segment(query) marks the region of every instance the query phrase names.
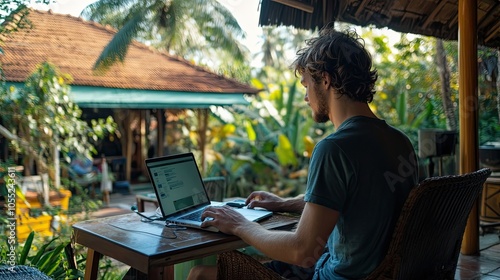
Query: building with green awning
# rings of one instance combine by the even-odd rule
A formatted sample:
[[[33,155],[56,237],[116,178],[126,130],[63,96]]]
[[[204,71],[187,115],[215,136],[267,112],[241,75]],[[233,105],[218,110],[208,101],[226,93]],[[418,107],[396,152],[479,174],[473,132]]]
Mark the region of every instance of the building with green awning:
[[[219,75],[179,57],[152,49],[144,44],[135,41],[130,44],[123,62],[114,64],[106,73],[98,73],[93,70],[94,64],[104,48],[111,40],[117,31],[109,27],[77,17],[30,9],[26,17],[29,23],[14,32],[3,34],[1,39],[3,54],[0,58],[6,81],[17,87],[22,86],[27,77],[43,62],[49,62],[57,66],[62,73],[70,75],[73,80],[70,84],[74,102],[91,113],[111,112],[119,124],[124,157],[127,158],[127,175],[130,180],[131,166],[133,161],[136,168],[141,169],[145,158],[144,154],[133,154],[132,147],[145,145],[144,140],[130,144],[136,138],[145,139],[148,132],[147,125],[152,115],[157,119],[159,128],[157,142],[161,146],[166,133],[164,130],[167,112],[172,111],[177,112],[184,109],[194,109],[200,115],[201,133],[206,130],[208,115],[207,109],[211,106],[231,106],[235,104],[249,105],[249,99],[260,91],[256,88],[232,79]],[[200,134],[200,148],[203,152],[204,136]],[[161,155],[163,149],[158,149],[156,156]],[[6,23],[14,28],[15,23]]]

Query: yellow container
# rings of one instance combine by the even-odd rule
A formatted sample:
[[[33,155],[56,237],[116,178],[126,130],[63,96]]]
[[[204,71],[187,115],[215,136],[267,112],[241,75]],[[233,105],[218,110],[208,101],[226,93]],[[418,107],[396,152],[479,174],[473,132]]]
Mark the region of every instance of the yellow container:
[[[43,236],[52,236],[51,226],[52,216],[46,214],[36,217],[30,217],[30,209],[34,209],[41,208],[42,206],[38,198],[37,192],[27,192],[25,195],[28,205],[22,200],[18,198],[16,201],[17,233],[18,242],[23,242],[32,230]],[[64,213],[68,210],[71,193],[69,190],[59,190],[58,192],[54,191],[50,191],[49,203],[54,207],[59,207]],[[58,215],[61,219],[61,221],[67,221],[67,215],[62,213]]]
[[[23,242],[27,238],[31,231],[35,231],[37,234],[45,236],[52,236],[52,232],[50,227],[52,219],[52,216],[48,215],[42,215],[38,217],[32,217],[22,215],[22,216],[18,217],[17,222],[16,231],[17,229],[17,236],[18,242]]]

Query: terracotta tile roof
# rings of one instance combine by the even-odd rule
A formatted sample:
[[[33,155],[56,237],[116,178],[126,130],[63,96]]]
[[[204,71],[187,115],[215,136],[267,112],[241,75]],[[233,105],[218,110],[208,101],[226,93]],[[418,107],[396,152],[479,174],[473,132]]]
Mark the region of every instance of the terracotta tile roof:
[[[32,28],[24,28],[0,38],[4,54],[0,58],[7,81],[14,82],[22,82],[35,70],[37,65],[43,62],[48,61],[58,66],[62,73],[70,74],[74,80],[72,85],[105,87],[112,88],[191,92],[243,93],[256,94],[258,90],[248,85],[226,78],[194,65],[183,59],[153,50],[145,45],[134,41],[130,46],[124,62],[115,64],[105,75],[99,76],[93,73],[92,68],[97,58],[116,32],[116,30],[76,17],[35,10],[31,10],[28,17],[32,24]]]

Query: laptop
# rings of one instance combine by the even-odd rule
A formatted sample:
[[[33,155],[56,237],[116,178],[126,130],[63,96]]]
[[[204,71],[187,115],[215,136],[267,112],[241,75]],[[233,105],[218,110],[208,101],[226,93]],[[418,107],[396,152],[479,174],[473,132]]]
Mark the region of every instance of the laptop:
[[[201,214],[207,206],[224,206],[223,202],[210,201],[207,191],[205,187],[195,159],[192,152],[146,159],[146,167],[156,194],[161,213],[166,222],[184,226],[202,229],[216,232],[218,229],[214,227],[209,227],[201,228]],[[232,208],[241,213],[246,219],[256,222],[272,215],[272,212],[262,209],[249,209],[243,206],[242,208]]]

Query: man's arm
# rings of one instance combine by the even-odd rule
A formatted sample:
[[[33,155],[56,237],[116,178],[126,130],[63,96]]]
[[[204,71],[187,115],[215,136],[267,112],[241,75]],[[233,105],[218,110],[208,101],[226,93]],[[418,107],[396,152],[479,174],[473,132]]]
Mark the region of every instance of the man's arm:
[[[285,199],[271,193],[261,191],[257,191],[250,194],[246,201],[249,208],[261,207],[271,211],[278,212],[283,212],[302,213],[305,203],[303,199],[304,195],[302,194],[293,198],[287,198]]]
[[[238,236],[249,245],[253,246],[267,256],[273,259],[305,267],[310,267],[314,265],[323,252],[326,243],[339,217],[339,212],[326,207],[311,203],[306,203],[302,215],[295,232],[277,231],[267,230],[259,224],[248,221],[241,215],[228,207],[209,207],[201,217],[211,217],[215,219],[204,222],[202,226],[214,226],[224,233],[233,234]]]

